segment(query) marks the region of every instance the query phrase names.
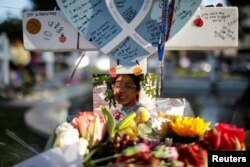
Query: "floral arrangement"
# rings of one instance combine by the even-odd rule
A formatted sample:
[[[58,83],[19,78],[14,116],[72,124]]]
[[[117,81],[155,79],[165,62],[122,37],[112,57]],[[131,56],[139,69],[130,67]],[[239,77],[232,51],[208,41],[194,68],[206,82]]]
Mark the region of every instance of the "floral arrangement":
[[[83,159],[84,166],[122,166],[181,166],[208,166],[208,151],[213,150],[233,151],[234,150],[241,151],[245,150],[245,133],[244,129],[225,123],[218,123],[213,128],[209,128],[210,123],[199,117],[185,117],[168,115],[163,112],[159,112],[152,114],[143,107],[140,108],[137,113],[133,112],[125,117],[121,120],[116,120],[111,112],[106,107],[102,107],[102,113],[97,113],[85,111],[78,114],[72,121],[64,123],[57,127],[54,137],[51,143],[53,147],[58,147],[77,142],[79,143],[79,153]]]

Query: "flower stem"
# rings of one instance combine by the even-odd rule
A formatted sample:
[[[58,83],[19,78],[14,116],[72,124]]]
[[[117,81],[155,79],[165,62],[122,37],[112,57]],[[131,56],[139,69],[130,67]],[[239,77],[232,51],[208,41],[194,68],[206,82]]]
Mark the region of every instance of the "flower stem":
[[[95,160],[91,160],[91,164],[94,164],[109,160],[116,158],[122,155],[123,154],[115,154],[107,157],[101,158]]]

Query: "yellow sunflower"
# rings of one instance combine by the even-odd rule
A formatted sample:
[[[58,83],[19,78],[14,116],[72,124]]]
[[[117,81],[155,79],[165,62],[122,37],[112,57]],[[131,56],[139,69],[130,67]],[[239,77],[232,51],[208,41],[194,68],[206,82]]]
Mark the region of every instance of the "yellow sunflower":
[[[177,135],[185,137],[195,137],[204,135],[204,134],[208,128],[211,123],[212,122],[207,122],[202,119],[203,118],[198,117],[194,118],[195,117],[186,117],[176,116],[176,118],[170,122],[170,125],[172,129]]]

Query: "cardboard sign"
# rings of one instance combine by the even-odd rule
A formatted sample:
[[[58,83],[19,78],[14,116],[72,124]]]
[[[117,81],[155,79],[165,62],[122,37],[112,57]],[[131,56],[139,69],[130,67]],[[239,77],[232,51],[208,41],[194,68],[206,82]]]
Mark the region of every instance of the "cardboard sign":
[[[23,12],[23,29],[24,45],[25,49],[29,50],[50,51],[70,51],[80,49],[80,42],[82,43],[85,49],[90,50],[95,48],[82,37],[79,34],[67,20],[66,20],[61,11],[36,11],[34,12]]]
[[[78,32],[87,40],[104,53],[114,60],[118,59],[122,65],[127,67],[136,65],[136,61],[139,61],[147,57],[151,54],[155,52],[158,44],[161,30],[162,4],[162,0],[147,0],[133,1],[126,0],[122,1],[118,0],[90,0],[86,1],[78,0],[57,0],[57,3],[64,15]],[[201,3],[201,0],[175,0],[174,18],[172,28],[173,30],[170,36],[174,36],[187,22],[192,16]],[[168,13],[166,13],[167,17]]]
[[[206,8],[202,8],[196,11],[196,12],[188,22],[183,28],[182,30],[175,34],[174,38],[172,38],[166,43],[165,47],[169,50],[206,50],[223,49],[231,47],[238,47],[238,7],[208,7]]]
[[[238,7],[208,7],[206,8],[199,8],[181,29],[175,35],[171,34],[171,38],[165,44],[167,50],[204,50],[223,49],[227,48],[238,47]],[[64,16],[61,11],[36,11],[32,12],[23,12],[23,26],[24,46],[26,50],[47,51],[73,51],[78,49],[85,50],[96,50],[98,49],[81,35],[75,29],[67,20]],[[40,31],[36,30],[28,31],[28,21],[36,18],[41,23]],[[144,30],[144,33],[148,32],[152,33],[145,39],[150,39],[150,36],[154,36],[154,29],[157,33],[157,24],[148,24],[148,31]],[[178,13],[179,18],[185,18],[183,11]],[[61,43],[59,39],[63,35],[67,39]],[[152,43],[156,42],[158,37],[156,37],[151,39]],[[174,25],[177,20],[182,20],[174,17]],[[172,34],[176,30],[172,27]],[[143,32],[138,26],[137,30]],[[114,59],[120,57],[113,57],[113,61],[116,62]],[[130,20],[124,16],[128,22]],[[124,61],[128,60],[123,57]],[[115,53],[113,50],[111,53]],[[138,61],[141,62],[139,59],[138,57]],[[122,50],[122,45],[120,50]]]
[[[69,145],[62,147],[58,148],[54,148],[37,155],[29,159],[15,165],[12,167],[81,167],[83,166],[81,156],[80,158],[79,150],[77,142],[76,144]]]

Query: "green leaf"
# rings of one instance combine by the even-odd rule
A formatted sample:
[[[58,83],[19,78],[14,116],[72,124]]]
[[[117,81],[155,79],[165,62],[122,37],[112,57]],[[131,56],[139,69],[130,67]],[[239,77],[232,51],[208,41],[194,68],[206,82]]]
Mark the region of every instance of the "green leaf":
[[[164,145],[158,145],[154,150],[153,152],[152,150],[152,155],[157,158],[159,158],[166,159],[170,157],[171,155],[168,154],[170,153],[166,150],[166,146]]]
[[[101,106],[102,113],[104,117],[106,125],[106,128],[111,139],[113,139],[115,132],[115,120],[112,114],[105,106]]]
[[[128,156],[133,156],[138,153],[142,151],[141,147],[137,145],[133,146],[131,146],[126,148],[122,151],[122,155],[126,156],[130,157]]]
[[[151,140],[155,140],[155,134],[153,134],[152,126],[150,121],[149,121],[145,123],[143,123],[138,125],[138,132],[140,136],[146,139]]]
[[[54,130],[53,134],[51,134],[45,146],[45,150],[49,150],[49,149],[53,148],[53,144],[54,144],[56,138],[56,134]]]

